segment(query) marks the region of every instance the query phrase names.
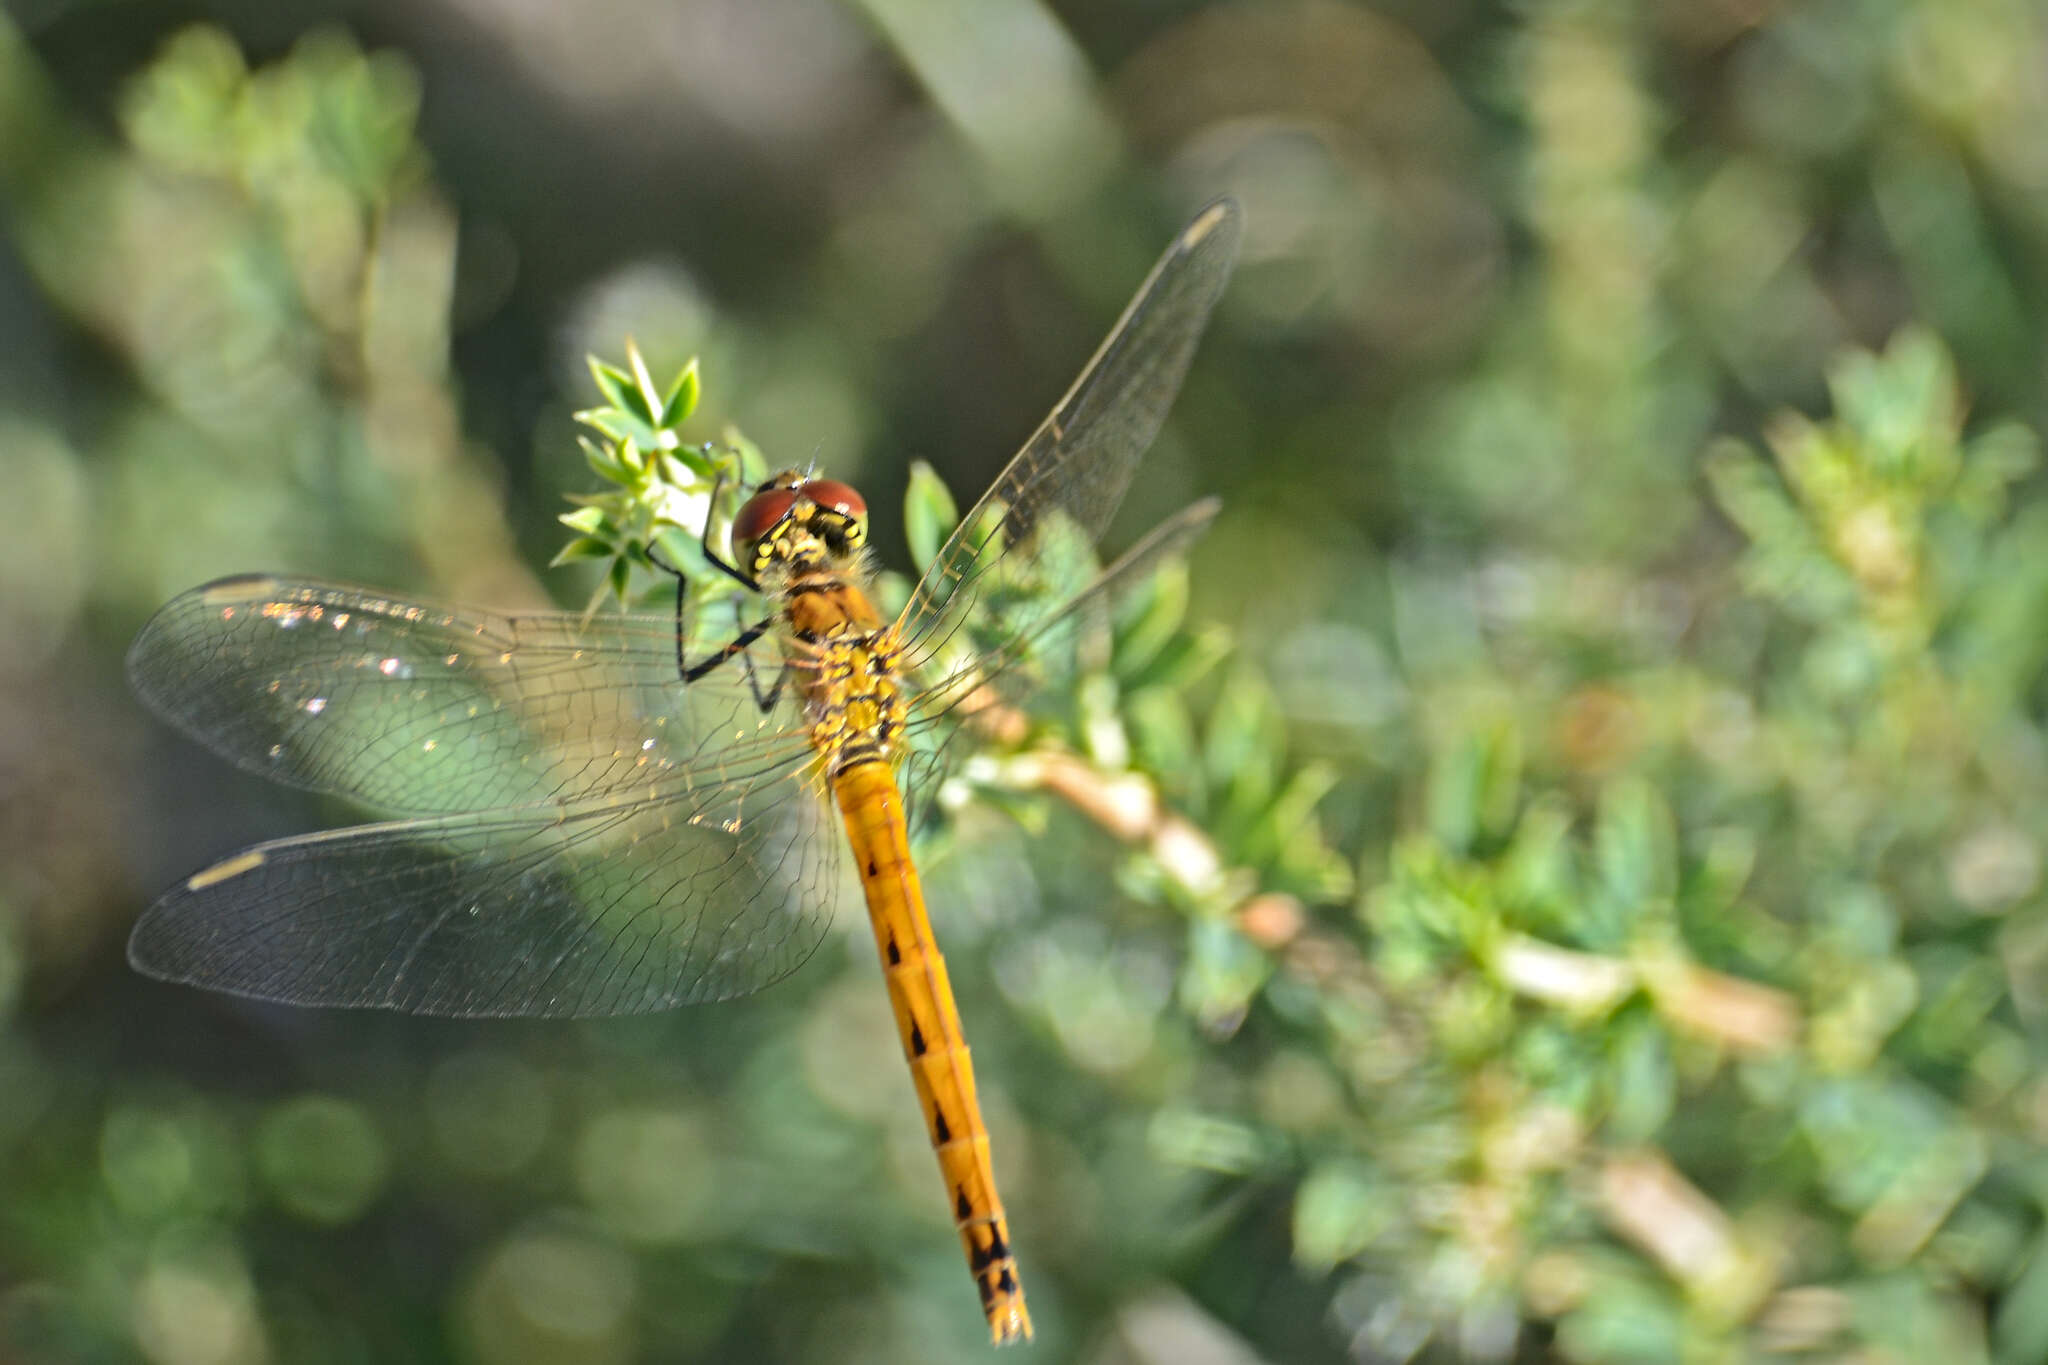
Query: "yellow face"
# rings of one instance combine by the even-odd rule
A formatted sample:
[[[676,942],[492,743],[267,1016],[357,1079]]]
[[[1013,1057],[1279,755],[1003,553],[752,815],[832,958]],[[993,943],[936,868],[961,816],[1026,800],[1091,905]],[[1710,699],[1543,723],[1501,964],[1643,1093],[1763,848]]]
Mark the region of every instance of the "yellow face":
[[[762,484],[734,516],[730,533],[730,550],[736,565],[757,589],[775,572],[794,573],[813,571],[857,556],[866,543],[867,507],[859,492],[835,480],[810,478],[791,469]]]

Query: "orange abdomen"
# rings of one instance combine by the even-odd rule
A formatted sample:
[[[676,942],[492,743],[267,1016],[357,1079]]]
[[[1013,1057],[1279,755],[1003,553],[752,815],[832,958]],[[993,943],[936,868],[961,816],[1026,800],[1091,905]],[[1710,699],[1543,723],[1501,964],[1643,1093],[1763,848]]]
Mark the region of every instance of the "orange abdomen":
[[[911,860],[901,794],[886,760],[857,761],[830,779],[857,862],[900,1036],[970,1268],[976,1279],[994,1342],[1001,1344],[1030,1338],[1032,1329],[1010,1247],[1006,1219],[993,1174],[988,1135],[978,1104],[970,1057],[943,959],[932,934],[917,872]]]

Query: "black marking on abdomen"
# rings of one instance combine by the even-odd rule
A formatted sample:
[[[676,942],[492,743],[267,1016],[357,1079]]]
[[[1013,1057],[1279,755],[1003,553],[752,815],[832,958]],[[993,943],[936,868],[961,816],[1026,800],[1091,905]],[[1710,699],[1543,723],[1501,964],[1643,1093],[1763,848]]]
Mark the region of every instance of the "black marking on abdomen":
[[[891,966],[900,965],[901,961],[901,956],[892,933],[887,939],[886,948],[886,953],[888,961]]]
[[[913,1020],[910,1039],[912,1055],[920,1057],[926,1054],[927,1046],[919,1026]]]
[[[963,1187],[956,1187],[956,1215],[958,1220],[965,1221],[973,1216],[973,1207]]]
[[[835,775],[843,774],[853,768],[863,764],[883,761],[884,751],[882,745],[872,740],[859,739],[846,741],[840,748],[832,770]]]
[[[990,1226],[990,1241],[986,1247],[977,1247],[970,1255],[970,1268],[977,1273],[995,1262],[1006,1259],[1010,1256],[1010,1251],[1000,1232],[995,1226]]]
[[[950,1129],[942,1111],[935,1108],[933,1114],[933,1121],[934,1141],[935,1145],[943,1145],[951,1141]]]

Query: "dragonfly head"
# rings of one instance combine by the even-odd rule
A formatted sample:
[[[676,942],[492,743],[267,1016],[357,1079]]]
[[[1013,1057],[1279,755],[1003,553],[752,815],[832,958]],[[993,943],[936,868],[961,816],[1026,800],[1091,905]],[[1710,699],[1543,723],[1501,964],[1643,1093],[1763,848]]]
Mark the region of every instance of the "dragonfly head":
[[[859,554],[866,542],[867,510],[863,497],[849,485],[833,480],[812,478],[790,469],[763,483],[732,518],[729,547],[735,563],[758,589],[765,574],[779,568],[786,572],[803,572],[823,568]]]

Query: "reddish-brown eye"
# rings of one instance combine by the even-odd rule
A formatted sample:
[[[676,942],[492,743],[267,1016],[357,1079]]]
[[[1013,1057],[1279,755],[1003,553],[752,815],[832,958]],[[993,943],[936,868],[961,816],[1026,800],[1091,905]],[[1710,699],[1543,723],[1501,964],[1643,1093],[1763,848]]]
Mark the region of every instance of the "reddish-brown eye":
[[[729,539],[732,553],[742,561],[750,559],[753,546],[762,540],[789,514],[798,495],[790,489],[771,487],[756,493],[743,505],[732,520]]]
[[[865,501],[857,491],[845,483],[828,479],[810,479],[801,484],[801,493],[815,505],[854,520],[864,520],[868,513]]]

